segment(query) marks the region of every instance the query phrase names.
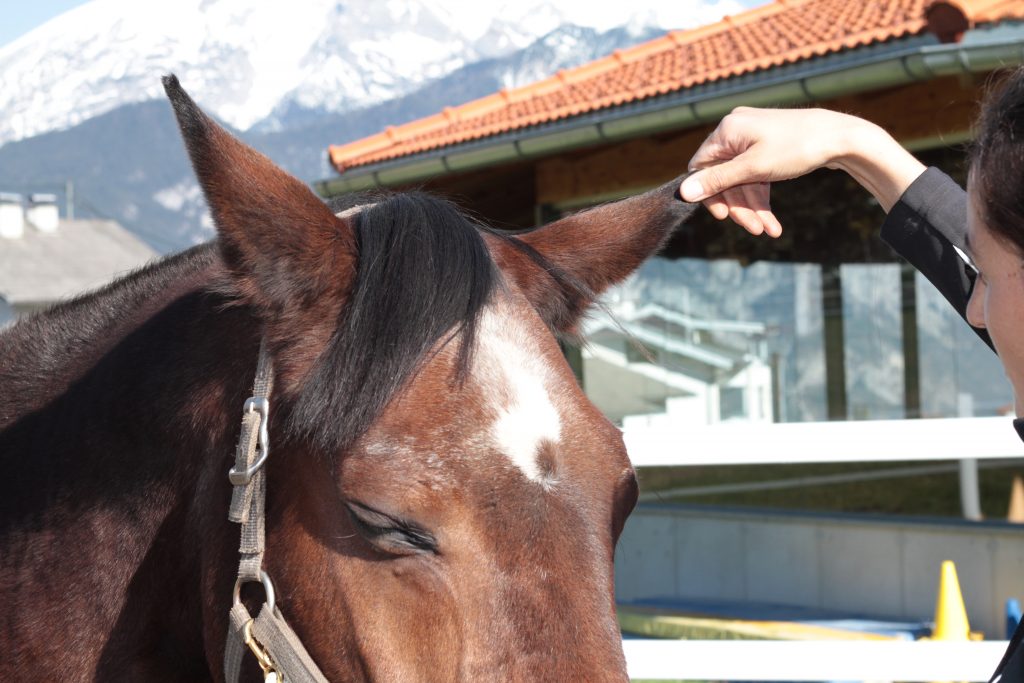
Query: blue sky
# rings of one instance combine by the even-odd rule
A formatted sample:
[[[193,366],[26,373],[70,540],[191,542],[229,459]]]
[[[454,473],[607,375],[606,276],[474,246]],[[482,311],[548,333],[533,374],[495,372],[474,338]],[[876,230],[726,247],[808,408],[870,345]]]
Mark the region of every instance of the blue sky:
[[[42,24],[51,18],[79,5],[84,4],[87,0],[17,0],[13,2],[3,2],[3,19],[0,23],[0,46],[3,46],[25,33]]]

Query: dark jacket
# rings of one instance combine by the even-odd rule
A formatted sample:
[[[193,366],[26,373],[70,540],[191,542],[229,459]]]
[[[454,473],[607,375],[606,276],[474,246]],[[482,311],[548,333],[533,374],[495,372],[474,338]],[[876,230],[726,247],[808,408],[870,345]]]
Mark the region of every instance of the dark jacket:
[[[935,168],[929,168],[906,191],[889,213],[881,231],[882,238],[902,256],[924,274],[966,320],[966,310],[974,278],[973,273],[954,248],[964,249],[967,225],[967,208],[966,193],[949,177]],[[1024,621],[1014,633],[1006,653],[993,674],[990,683],[1024,683]],[[1024,418],[1013,421],[1015,427],[1024,440]],[[991,340],[985,330],[973,328],[991,348]]]

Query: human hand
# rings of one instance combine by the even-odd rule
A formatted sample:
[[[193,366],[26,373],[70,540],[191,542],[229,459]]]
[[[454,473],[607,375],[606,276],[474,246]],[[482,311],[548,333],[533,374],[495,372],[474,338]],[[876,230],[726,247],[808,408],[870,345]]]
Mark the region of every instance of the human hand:
[[[770,183],[797,177],[823,167],[842,167],[841,160],[857,145],[851,141],[864,138],[853,133],[874,125],[855,117],[822,109],[763,109],[739,107],[725,117],[693,156],[688,165],[689,170],[696,171],[683,182],[679,193],[688,202],[702,201],[713,216],[721,220],[728,217],[754,235],[766,234],[776,238],[782,233],[782,226],[770,208]]]

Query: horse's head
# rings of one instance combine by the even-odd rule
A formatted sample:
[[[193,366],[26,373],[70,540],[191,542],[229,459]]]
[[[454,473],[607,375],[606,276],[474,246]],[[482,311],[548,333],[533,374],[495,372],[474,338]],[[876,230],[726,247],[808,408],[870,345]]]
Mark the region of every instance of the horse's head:
[[[196,172],[212,211],[235,296],[259,318],[278,375],[271,432],[275,445],[268,472],[267,568],[277,584],[283,609],[322,669],[334,680],[624,680],[625,668],[613,601],[613,548],[637,495],[637,483],[619,433],[584,396],[552,334],[571,333],[595,295],[632,272],[693,209],[674,197],[673,186],[580,214],[513,239],[479,227],[445,202],[421,195],[395,195],[340,212],[208,119],[170,77],[166,82]]]

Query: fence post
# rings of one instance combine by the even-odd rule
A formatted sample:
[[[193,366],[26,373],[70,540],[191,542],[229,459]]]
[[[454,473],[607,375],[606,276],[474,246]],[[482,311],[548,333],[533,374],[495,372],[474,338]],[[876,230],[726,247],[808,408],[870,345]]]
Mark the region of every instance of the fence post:
[[[968,520],[975,521],[982,521],[979,486],[978,463],[977,458],[959,460],[959,474],[961,505],[963,517]],[[973,417],[973,395],[961,392],[958,396],[958,413],[960,417]]]

